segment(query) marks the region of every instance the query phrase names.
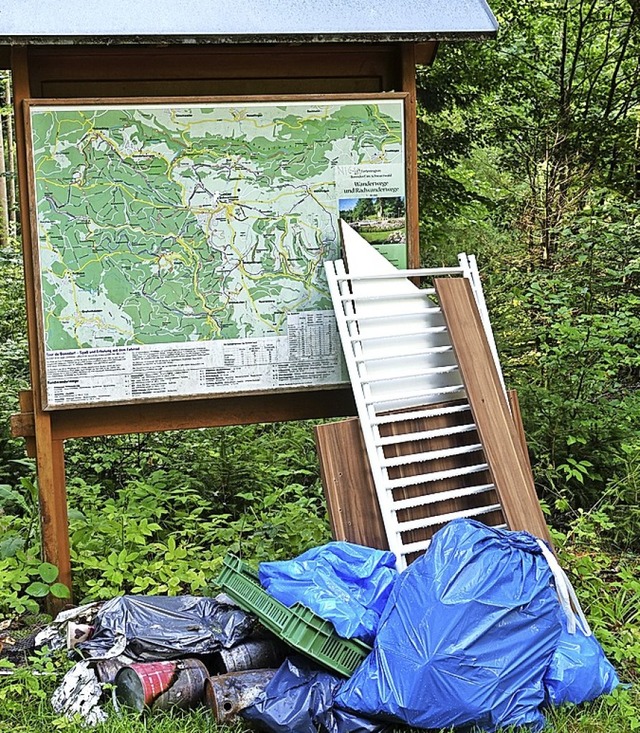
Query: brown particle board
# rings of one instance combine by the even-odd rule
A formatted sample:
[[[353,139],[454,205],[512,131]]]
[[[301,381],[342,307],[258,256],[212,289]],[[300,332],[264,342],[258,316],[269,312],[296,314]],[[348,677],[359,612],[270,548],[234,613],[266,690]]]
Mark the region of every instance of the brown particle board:
[[[352,418],[348,420],[317,426],[316,435],[323,484],[334,538],[388,550],[388,545],[372,476],[358,419]],[[397,517],[401,522],[428,517],[435,517],[498,503],[497,495],[492,491],[400,510]],[[479,441],[475,431],[388,445],[383,449],[387,458],[458,447]],[[463,412],[397,422],[381,426],[382,437],[400,436],[410,432],[445,429],[470,423],[470,414]],[[453,477],[394,490],[394,500],[438,493],[491,482],[489,471]],[[442,471],[485,461],[483,451],[472,454],[442,457],[428,462],[428,472]],[[391,479],[417,475],[425,471],[425,463],[416,463],[388,468]],[[404,542],[415,542],[430,539],[444,523],[406,532]],[[505,524],[502,511],[495,512],[479,515],[477,519],[491,526]],[[414,553],[407,558],[411,561],[423,553]]]
[[[550,542],[551,538],[539,504],[529,466],[500,381],[470,285],[466,278],[438,278],[434,280],[437,294],[454,349],[465,389],[498,495],[510,529],[525,530]]]
[[[334,539],[351,542],[388,551],[387,539],[358,419],[351,418],[346,420],[316,426],[315,433],[324,490]]]

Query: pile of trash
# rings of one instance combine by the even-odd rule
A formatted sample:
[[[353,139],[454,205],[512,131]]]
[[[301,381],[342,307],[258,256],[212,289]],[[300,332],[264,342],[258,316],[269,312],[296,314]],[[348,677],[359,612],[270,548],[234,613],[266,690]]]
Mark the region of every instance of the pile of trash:
[[[214,598],[125,596],[62,613],[36,640],[39,646],[67,646],[82,659],[68,672],[51,701],[58,712],[81,715],[91,725],[107,719],[103,700],[111,694],[115,708],[125,707],[140,711],[207,705],[219,723],[239,715],[261,729],[278,733],[347,733],[409,726],[428,729],[477,727],[487,731],[520,724],[539,731],[544,725],[545,706],[584,702],[612,691],[620,681],[590,630],[569,581],[545,543],[526,532],[496,529],[469,519],[457,519],[436,533],[426,553],[398,574],[393,553],[337,541],[312,550],[291,561],[262,563],[258,574],[247,573],[240,584],[221,582],[225,592]],[[344,649],[359,655],[346,673],[340,666]]]

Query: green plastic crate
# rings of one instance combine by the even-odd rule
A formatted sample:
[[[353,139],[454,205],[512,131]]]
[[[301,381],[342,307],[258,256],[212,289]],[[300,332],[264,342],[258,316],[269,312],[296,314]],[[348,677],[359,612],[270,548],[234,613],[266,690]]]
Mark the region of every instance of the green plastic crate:
[[[290,617],[290,609],[266,593],[260,584],[257,572],[246,563],[232,555],[227,555],[223,561],[223,568],[215,583],[220,587],[245,610],[254,613],[265,627],[280,637]]]
[[[243,561],[232,555],[228,555],[224,558],[222,571],[216,580],[217,584],[245,610],[254,613],[265,627],[288,644],[320,664],[338,673],[348,677],[371,651],[370,647],[360,640],[354,639],[348,640],[337,635],[332,624],[301,604],[296,604],[289,608],[268,594],[260,585],[257,572]]]

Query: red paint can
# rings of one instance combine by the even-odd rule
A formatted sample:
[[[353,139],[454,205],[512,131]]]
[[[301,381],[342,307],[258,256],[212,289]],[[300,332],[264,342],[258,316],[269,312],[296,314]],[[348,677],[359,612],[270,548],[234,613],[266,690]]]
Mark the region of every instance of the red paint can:
[[[162,661],[147,663],[134,663],[119,670],[115,678],[115,698],[120,705],[142,712],[145,707],[150,707],[153,703],[171,684],[176,673],[177,661]]]
[[[207,668],[202,661],[194,658],[178,660],[176,674],[170,687],[156,698],[152,706],[153,710],[176,708],[187,709],[196,707],[203,702],[205,683],[209,676]]]

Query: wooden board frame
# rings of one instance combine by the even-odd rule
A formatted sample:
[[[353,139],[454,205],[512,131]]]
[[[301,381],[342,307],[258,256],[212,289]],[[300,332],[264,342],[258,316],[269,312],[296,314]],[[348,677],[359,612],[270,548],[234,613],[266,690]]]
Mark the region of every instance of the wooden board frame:
[[[315,435],[320,464],[322,482],[329,513],[333,540],[353,542],[384,550],[389,548],[369,462],[358,418],[349,418],[345,420],[318,425],[315,429]],[[508,390],[508,396],[512,418],[529,468],[527,444],[516,391]]]
[[[436,278],[434,282],[438,298],[449,332],[467,395],[497,493],[510,529],[527,531],[543,539],[552,547],[551,536],[540,507],[526,451],[526,443],[519,418],[512,415],[507,398],[504,392],[482,321],[469,282],[463,278],[440,279]]]
[[[80,107],[107,107],[116,110],[120,107],[154,105],[164,106],[183,105],[198,107],[213,105],[233,105],[250,106],[254,104],[274,104],[303,103],[307,104],[378,102],[396,101],[402,104],[405,200],[405,226],[409,231],[409,203],[407,193],[410,178],[405,131],[406,119],[406,109],[409,96],[406,92],[387,92],[375,94],[280,95],[195,97],[115,98],[43,98],[23,100],[27,166],[27,176],[29,207],[29,224],[32,247],[32,262],[34,281],[37,333],[39,378],[43,410],[82,409],[123,404],[142,405],[162,402],[245,397],[262,394],[281,394],[314,390],[326,392],[343,388],[343,384],[287,386],[266,390],[247,391],[243,390],[215,393],[192,393],[183,395],[154,397],[126,400],[113,400],[91,403],[76,403],[68,405],[52,405],[48,402],[44,319],[37,214],[37,199],[33,172],[35,167],[32,142],[31,110],[37,107],[73,108]],[[167,343],[169,349],[173,344]]]
[[[365,93],[406,92],[405,112],[406,186],[408,267],[419,266],[419,242],[415,43],[343,44],[306,44],[288,46],[284,44],[229,46],[93,46],[89,44],[55,46],[15,46],[11,49],[21,222],[30,221],[23,100],[31,99],[139,97],[256,95],[268,91],[279,94]],[[273,395],[258,395],[136,405],[105,406],[49,412],[43,411],[38,357],[37,316],[32,244],[29,227],[24,225],[22,235],[31,381],[32,389],[21,395],[22,412],[13,420],[14,434],[27,438],[27,448],[35,455],[38,473],[43,557],[59,568],[59,580],[72,589],[64,465],[64,439],[71,438],[208,427],[248,423],[353,416],[356,411],[350,387]],[[51,611],[61,605],[52,599]]]

